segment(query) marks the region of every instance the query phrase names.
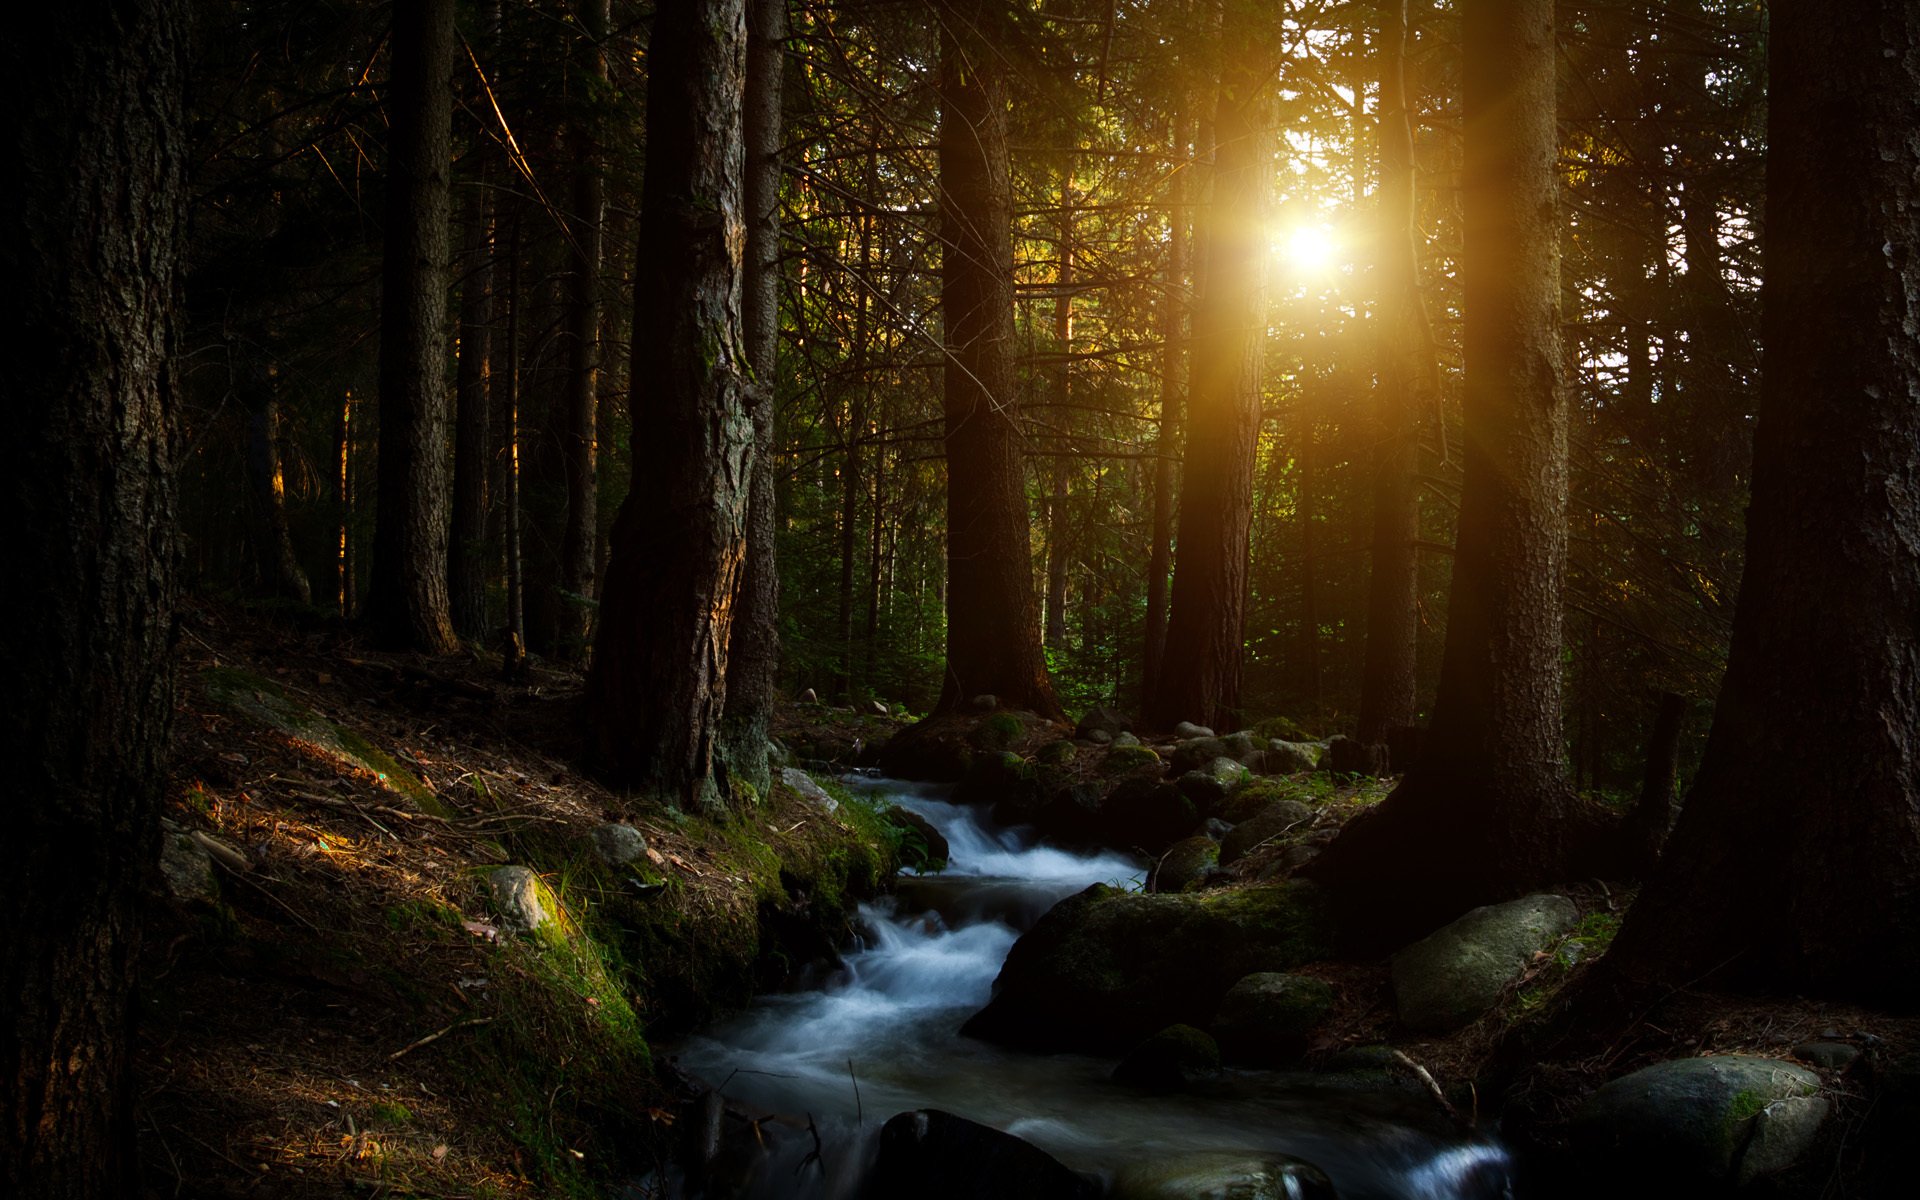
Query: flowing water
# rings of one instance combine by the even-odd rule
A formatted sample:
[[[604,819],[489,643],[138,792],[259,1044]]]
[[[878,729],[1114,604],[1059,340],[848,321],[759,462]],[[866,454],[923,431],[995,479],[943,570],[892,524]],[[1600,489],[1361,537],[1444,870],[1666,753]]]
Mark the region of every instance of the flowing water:
[[[1131,1165],[1221,1155],[1255,1159],[1282,1153],[1307,1160],[1329,1174],[1343,1200],[1478,1200],[1509,1195],[1507,1157],[1498,1143],[1462,1139],[1436,1120],[1430,1103],[1396,1095],[1333,1092],[1291,1075],[1233,1070],[1204,1095],[1145,1095],[1111,1081],[1112,1059],[1014,1052],[957,1035],[958,1026],[989,999],[992,982],[1015,939],[1054,903],[1094,882],[1139,886],[1143,866],[1125,855],[1077,855],[986,824],[983,813],[947,802],[945,787],[855,777],[850,782],[927,817],[950,842],[950,865],[939,875],[901,877],[896,893],[861,909],[864,942],[845,956],[844,968],[816,988],[762,997],[746,1013],[678,1046],[679,1067],[715,1087],[739,1110],[778,1115],[751,1132],[752,1153],[740,1158],[729,1193],[765,1197],[854,1197],[873,1151],[873,1136],[889,1115],[916,1108],[941,1108],[1026,1138],[1073,1168],[1107,1179]],[[717,1144],[722,1117],[710,1111]]]

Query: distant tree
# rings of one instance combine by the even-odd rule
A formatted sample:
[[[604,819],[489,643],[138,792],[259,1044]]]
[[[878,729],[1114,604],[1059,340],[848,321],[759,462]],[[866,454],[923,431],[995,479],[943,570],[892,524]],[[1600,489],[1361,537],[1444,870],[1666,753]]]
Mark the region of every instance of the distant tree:
[[[1270,251],[1269,212],[1273,170],[1272,61],[1257,48],[1270,44],[1260,27],[1273,19],[1261,5],[1233,4],[1226,14],[1219,93],[1214,122],[1215,160],[1200,297],[1193,315],[1186,445],[1170,612],[1160,673],[1146,710],[1149,721],[1164,728],[1184,719],[1222,729],[1238,727],[1245,639],[1244,626],[1254,469],[1261,415],[1261,386],[1266,324],[1266,266]]]
[[[590,758],[610,779],[688,806],[715,812],[727,801],[714,777],[715,742],[723,706],[730,637],[746,541],[755,430],[747,396],[749,363],[742,361],[743,111],[746,38],[743,0],[690,0],[659,7],[652,36],[647,111],[647,163],[642,203],[632,342],[633,479],[614,524],[597,636],[586,688]]]
[[[1191,177],[1196,164],[1188,155],[1191,127],[1183,104],[1171,119],[1171,155],[1176,162],[1168,180],[1169,233],[1161,331],[1163,339],[1160,405],[1155,432],[1150,537],[1141,674],[1143,704],[1155,693],[1165,650],[1169,582],[1189,370],[1186,340],[1190,302],[1189,282],[1192,260],[1188,198],[1196,193]]]
[[[744,120],[746,251],[743,273],[742,337],[753,376],[750,395],[754,435],[754,462],[750,488],[746,552],[730,638],[720,752],[729,772],[764,794],[771,782],[767,755],[779,662],[778,612],[779,602],[773,450],[779,289],[782,101],[788,0],[749,0],[746,14],[748,37]]]
[[[1920,994],[1920,527],[1920,344],[1913,339],[1914,297],[1920,294],[1920,211],[1912,199],[1920,170],[1920,9],[1894,0],[1852,7],[1843,21],[1816,5],[1776,4],[1771,11],[1763,377],[1746,548],[1730,661],[1703,761],[1660,866],[1630,911],[1605,964],[1612,978],[1661,986],[1716,982],[1913,1007]]]
[[[448,538],[447,390],[444,372],[449,214],[453,0],[419,0],[393,5],[392,72],[389,91],[390,137],[381,310],[379,449],[376,521],[367,620],[382,641],[428,653],[449,653],[458,647],[449,614],[446,571]]]
[[[177,498],[171,441],[176,301],[184,239],[184,88],[186,4],[160,0],[81,1],[22,12],[0,54],[0,98],[8,115],[7,156],[16,171],[0,202],[0,318],[26,351],[13,357],[5,382],[13,463],[6,475],[6,563],[22,577],[8,636],[0,640],[0,753],[5,754],[9,865],[0,891],[12,920],[0,973],[8,1030],[0,1045],[0,1193],[25,1200],[135,1195],[133,1102],[128,1075],[129,1000],[142,902],[152,884],[172,710]]]
[[[1561,593],[1566,549],[1567,429],[1559,338],[1559,237],[1553,0],[1467,0],[1462,7],[1465,127],[1462,203],[1464,227],[1465,470],[1444,656],[1434,715],[1419,761],[1387,800],[1351,823],[1308,870],[1337,891],[1356,935],[1400,935],[1540,883],[1565,878],[1579,831],[1572,792],[1564,777],[1561,723]]]
[[[1031,533],[1014,370],[1012,199],[1008,154],[1009,88],[1002,6],[993,0],[931,0],[940,28],[939,99],[941,296],[946,352],[943,401],[948,482],[947,654],[939,708],[951,708],[984,693],[996,696],[1003,707],[1027,708],[1054,717],[1061,713],[1042,655],[1030,546]]]

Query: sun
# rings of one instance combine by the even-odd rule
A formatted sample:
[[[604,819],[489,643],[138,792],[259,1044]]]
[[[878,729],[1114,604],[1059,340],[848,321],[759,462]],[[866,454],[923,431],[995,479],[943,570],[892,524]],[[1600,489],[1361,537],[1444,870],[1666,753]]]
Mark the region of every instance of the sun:
[[[1295,272],[1302,275],[1325,275],[1335,264],[1340,248],[1340,242],[1332,227],[1324,222],[1295,225],[1278,232],[1274,242],[1275,253],[1288,262]]]

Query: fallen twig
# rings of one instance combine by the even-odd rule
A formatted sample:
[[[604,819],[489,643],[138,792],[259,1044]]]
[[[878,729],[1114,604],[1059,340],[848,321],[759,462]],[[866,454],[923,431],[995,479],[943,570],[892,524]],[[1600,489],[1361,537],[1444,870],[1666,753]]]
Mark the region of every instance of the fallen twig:
[[[1437,1104],[1449,1118],[1462,1128],[1471,1131],[1474,1127],[1472,1121],[1463,1117],[1457,1109],[1449,1100],[1430,1072],[1401,1050],[1395,1048],[1391,1053],[1394,1059],[1413,1073],[1429,1092]]]
[[[395,1061],[417,1049],[432,1043],[460,1029],[491,1023],[496,1018],[490,1016],[486,1017],[469,1018],[458,1021],[425,1036],[389,1055],[388,1061]]]

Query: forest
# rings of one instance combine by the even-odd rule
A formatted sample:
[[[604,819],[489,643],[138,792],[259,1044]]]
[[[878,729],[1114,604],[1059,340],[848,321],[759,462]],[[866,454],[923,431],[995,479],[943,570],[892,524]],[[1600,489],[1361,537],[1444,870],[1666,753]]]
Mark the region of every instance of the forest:
[[[0,1192],[10,1196],[1318,1200],[1895,1197],[1920,1120],[1920,5],[1769,0],[71,0],[17,12],[0,76],[15,172],[0,211],[16,461],[7,475],[18,615],[0,640],[12,930],[0,959]]]

